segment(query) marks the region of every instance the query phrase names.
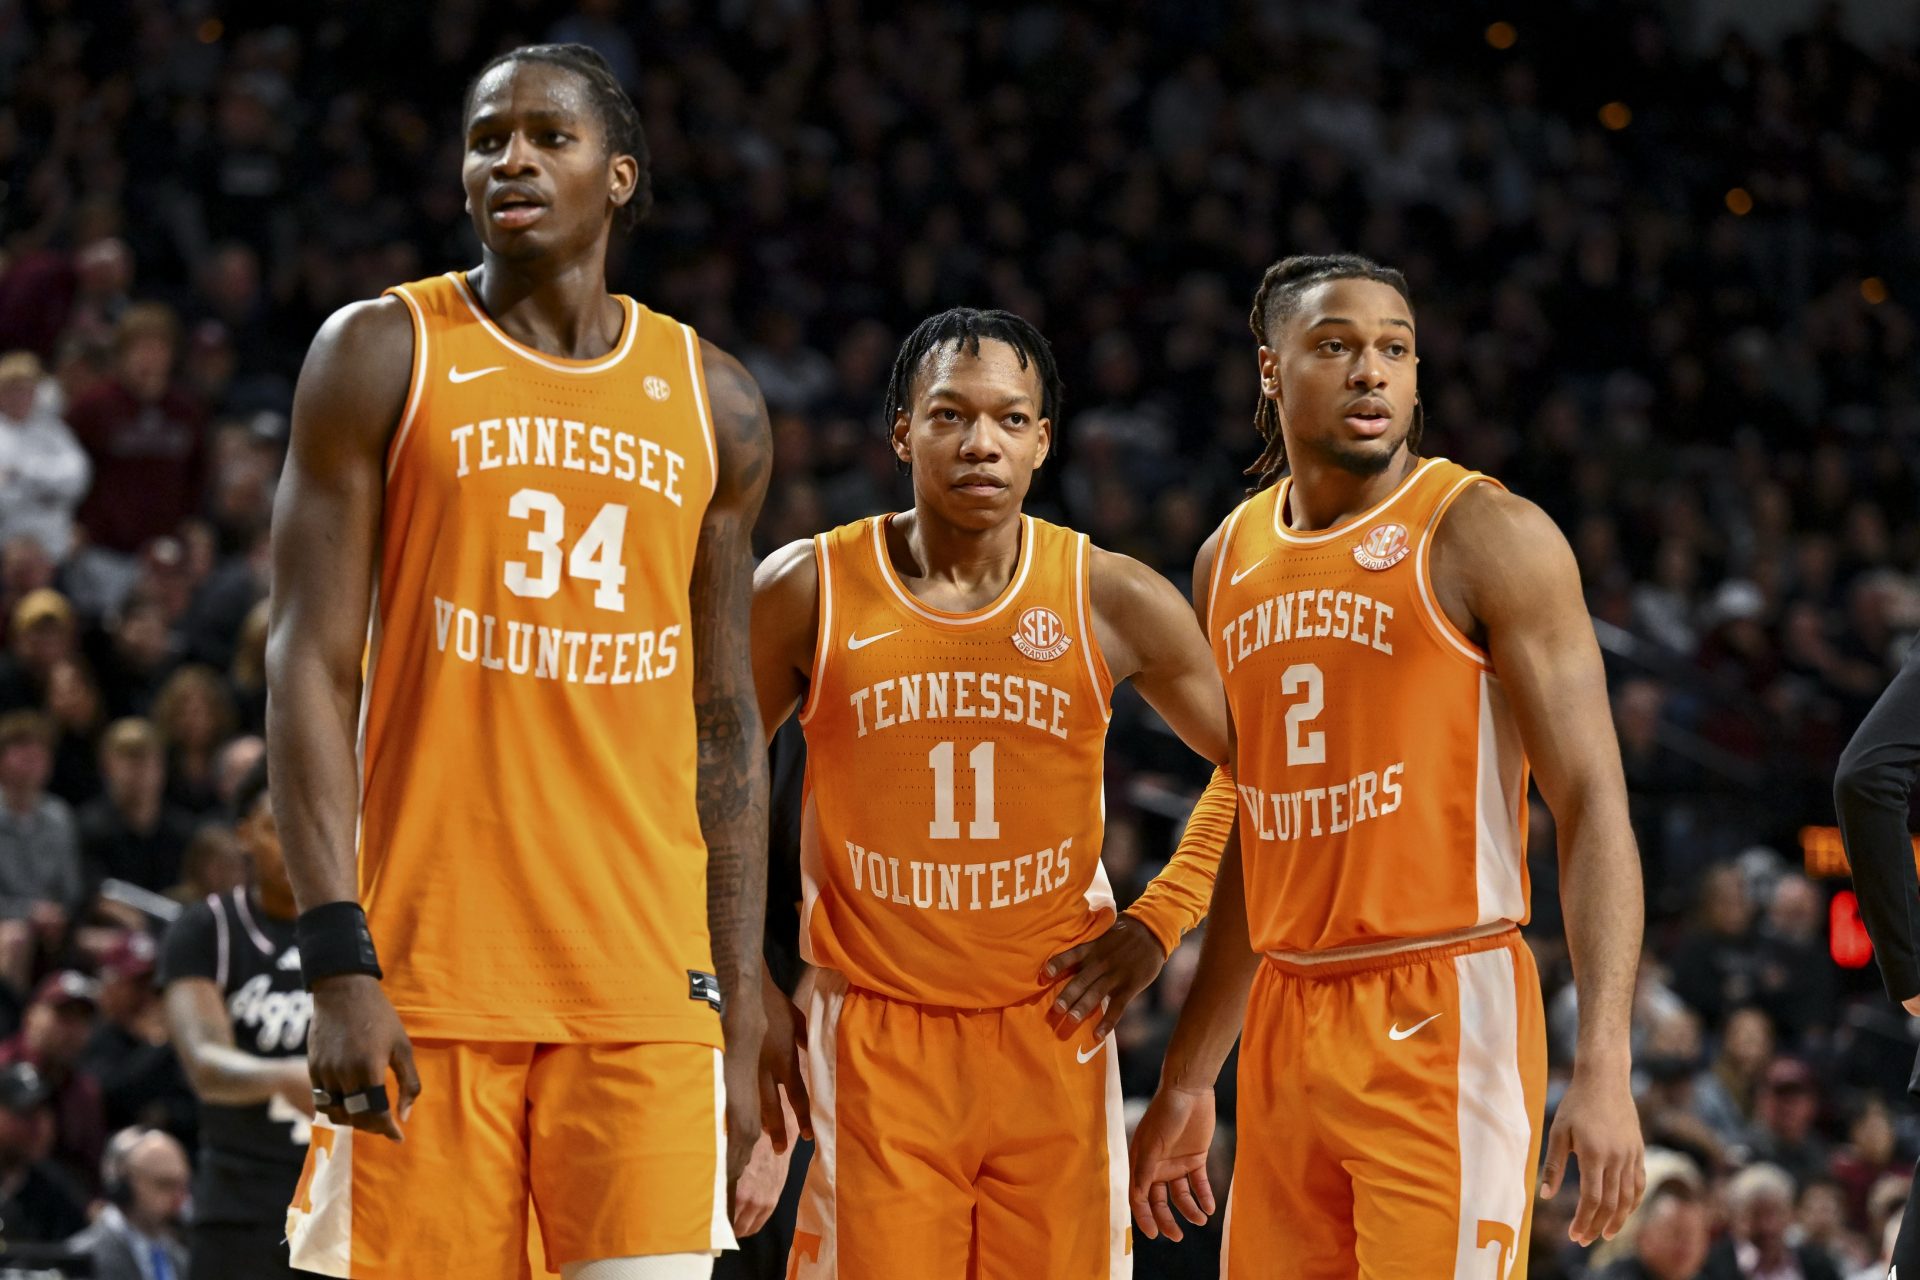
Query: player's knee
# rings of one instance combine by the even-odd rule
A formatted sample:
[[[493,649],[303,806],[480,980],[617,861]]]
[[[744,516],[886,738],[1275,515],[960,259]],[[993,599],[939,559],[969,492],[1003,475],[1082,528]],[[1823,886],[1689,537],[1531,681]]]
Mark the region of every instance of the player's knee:
[[[568,1264],[562,1267],[562,1280],[710,1280],[714,1263],[713,1255],[704,1253],[599,1259]]]

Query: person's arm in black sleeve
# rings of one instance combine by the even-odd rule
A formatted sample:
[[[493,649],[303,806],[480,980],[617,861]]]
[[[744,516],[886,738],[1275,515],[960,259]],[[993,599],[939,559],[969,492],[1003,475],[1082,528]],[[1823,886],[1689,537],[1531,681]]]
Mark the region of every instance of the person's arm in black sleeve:
[[[1916,644],[1905,664],[1857,730],[1840,759],[1834,787],[1836,809],[1859,906],[1890,998],[1906,1006],[1920,1001],[1920,880],[1907,819],[1910,793],[1920,766],[1920,644]]]

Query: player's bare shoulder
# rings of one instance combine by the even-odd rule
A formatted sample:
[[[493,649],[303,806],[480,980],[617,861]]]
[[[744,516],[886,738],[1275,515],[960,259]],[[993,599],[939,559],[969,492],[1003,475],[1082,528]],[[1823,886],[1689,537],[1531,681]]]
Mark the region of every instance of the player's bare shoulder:
[[[1151,655],[1163,649],[1171,632],[1191,630],[1193,623],[1189,602],[1166,577],[1133,557],[1096,547],[1090,548],[1089,581],[1094,627],[1103,655],[1116,682],[1138,672]]]
[[[715,433],[718,476],[716,503],[731,495],[752,495],[755,511],[768,483],[772,457],[770,421],[763,396],[751,375],[736,358],[702,337],[701,352]]]
[[[818,617],[819,573],[812,539],[798,539],[779,548],[764,558],[756,569],[754,577],[756,630],[763,615],[769,619],[769,624],[795,624]]]
[[[386,295],[349,304],[334,312],[317,332],[304,362],[297,385],[294,409],[295,432],[321,432],[341,446],[356,445],[384,450],[405,409],[412,378],[415,346],[412,319],[405,303],[396,296]]]
[[[1539,505],[1493,484],[1479,483],[1467,488],[1446,512],[1433,536],[1430,573],[1436,598],[1455,625],[1477,643],[1483,643],[1487,623],[1512,604],[1553,594],[1570,587],[1578,593],[1578,569],[1563,532]]]
[[[752,636],[757,680],[764,685],[785,687],[788,681],[811,671],[818,642],[820,577],[812,539],[798,539],[779,548],[761,561],[755,572],[753,587]],[[769,720],[768,731],[777,726]]]

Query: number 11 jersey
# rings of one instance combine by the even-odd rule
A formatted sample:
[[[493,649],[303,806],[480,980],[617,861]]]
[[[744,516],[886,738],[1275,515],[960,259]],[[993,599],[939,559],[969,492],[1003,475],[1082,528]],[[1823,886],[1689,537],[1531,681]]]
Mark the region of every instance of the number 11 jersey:
[[[558,358],[518,344],[493,322],[460,273],[396,287],[413,320],[414,356],[407,402],[390,447],[361,720],[360,888],[396,1007],[414,1037],[519,1042],[719,1042],[718,1018],[697,975],[712,970],[706,911],[706,852],[695,804],[696,752],[689,584],[703,515],[714,488],[715,454],[698,339],[690,328],[621,297],[622,327],[612,351],[595,361]]]
[[[1524,848],[1528,767],[1504,688],[1486,652],[1460,633],[1438,605],[1431,583],[1432,541],[1450,505],[1470,487],[1491,479],[1442,459],[1426,459],[1380,505],[1325,530],[1301,533],[1288,526],[1289,478],[1241,503],[1222,528],[1211,580],[1207,628],[1237,730],[1236,783],[1251,940],[1257,951],[1305,952],[1440,935],[1505,921],[1525,923],[1528,902]]]
[[[815,537],[820,603],[818,639],[808,696],[799,713],[809,750],[802,823],[802,950],[807,962],[840,971],[853,985],[897,999],[948,1007],[1001,1008],[1032,997],[1046,986],[1043,965],[1053,955],[1097,934],[1113,918],[1114,898],[1100,859],[1104,822],[1103,763],[1112,682],[1091,627],[1088,540],[1078,533],[1023,515],[1018,563],[1005,591],[981,609],[962,614],[936,610],[915,598],[893,569],[887,545],[888,516],[876,516]]]

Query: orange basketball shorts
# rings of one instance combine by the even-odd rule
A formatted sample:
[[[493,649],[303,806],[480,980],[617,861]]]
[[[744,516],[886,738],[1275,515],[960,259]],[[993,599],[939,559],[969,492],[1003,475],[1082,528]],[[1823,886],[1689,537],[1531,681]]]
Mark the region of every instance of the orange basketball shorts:
[[[1523,1280],[1545,1089],[1545,1034],[1539,982],[1531,954],[1516,930],[1471,941],[1354,961],[1303,966],[1268,960],[1255,978],[1241,1046],[1236,1157],[1225,1227],[1223,1280],[1277,1277],[1299,1280]]]
[[[1124,1126],[1116,1049],[1052,1011],[1053,989],[1015,1006],[978,1010],[919,1005],[852,988],[837,971],[819,970],[810,975],[802,997],[808,1013],[808,1066],[816,1149],[801,1201],[787,1275],[794,1280],[1105,1280],[1132,1276]]]
[[[736,1247],[727,1218],[723,1087],[719,1050],[692,1043],[546,1045],[415,1040],[413,1049],[423,1088],[399,1143],[318,1121],[287,1221],[293,1267],[325,1275],[390,1280],[456,1275],[464,1280],[529,1280],[542,1254],[552,1272],[575,1260],[715,1251]],[[543,1247],[530,1247],[529,1200]]]

